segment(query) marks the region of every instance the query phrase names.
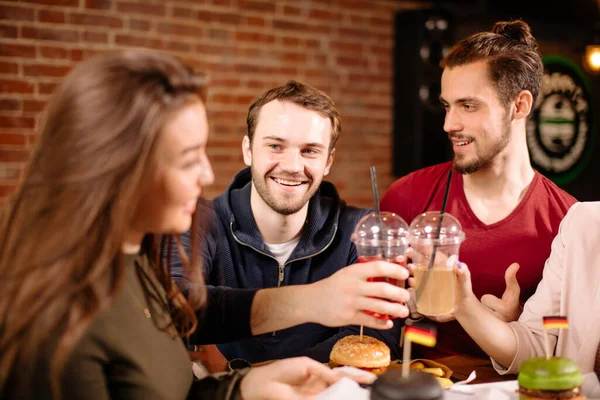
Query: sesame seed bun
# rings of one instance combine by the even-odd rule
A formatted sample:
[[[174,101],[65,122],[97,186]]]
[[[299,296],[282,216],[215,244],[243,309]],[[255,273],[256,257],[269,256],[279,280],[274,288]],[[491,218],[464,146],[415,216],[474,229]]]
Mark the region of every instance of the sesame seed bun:
[[[351,336],[347,336],[339,340],[334,346],[330,354],[330,365],[337,366],[351,366],[363,369],[385,369],[390,363],[390,350],[388,346],[382,342],[372,337],[363,335],[362,341],[358,335]]]

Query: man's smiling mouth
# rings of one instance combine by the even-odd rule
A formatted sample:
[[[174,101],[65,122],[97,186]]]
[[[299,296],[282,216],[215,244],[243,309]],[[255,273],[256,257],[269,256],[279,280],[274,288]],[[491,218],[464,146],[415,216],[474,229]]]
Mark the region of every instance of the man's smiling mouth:
[[[299,181],[287,180],[279,178],[272,177],[271,179],[275,181],[277,183],[286,186],[299,186],[305,183],[304,181]]]

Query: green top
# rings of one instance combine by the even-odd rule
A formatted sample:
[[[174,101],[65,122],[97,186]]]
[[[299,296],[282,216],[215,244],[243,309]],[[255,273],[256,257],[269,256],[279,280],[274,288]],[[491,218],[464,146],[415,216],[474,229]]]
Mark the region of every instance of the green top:
[[[520,386],[530,390],[550,390],[554,391],[569,390],[583,384],[583,379],[578,366],[575,362],[567,358],[554,357],[547,359],[544,357],[538,357],[529,359],[523,362],[519,369],[518,382]]]
[[[152,285],[145,285],[147,291],[166,299],[166,294],[148,267],[146,257],[127,256],[124,284],[121,292],[110,307],[96,317],[75,348],[65,368],[62,390],[64,400],[77,399],[95,400],[118,399],[136,400],[201,398],[214,399],[234,399],[238,397],[237,391],[240,375],[227,375],[219,380],[211,377],[192,385],[193,375],[188,351],[173,327],[165,331],[164,327],[171,321],[167,310],[156,301],[151,300],[149,307],[136,268],[140,268],[148,278],[144,282],[152,281],[158,290],[152,290]],[[151,318],[147,317],[144,308],[150,309]]]

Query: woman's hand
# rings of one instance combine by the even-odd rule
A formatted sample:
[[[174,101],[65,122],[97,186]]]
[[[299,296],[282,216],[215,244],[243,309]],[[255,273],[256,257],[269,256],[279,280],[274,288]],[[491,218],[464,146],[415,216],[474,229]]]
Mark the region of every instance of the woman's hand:
[[[240,386],[241,395],[244,400],[253,400],[257,399],[272,400],[284,399],[294,400],[309,399],[322,391],[341,378],[341,374],[335,372],[325,365],[306,357],[300,357],[276,361],[260,367],[252,368],[242,380]]]

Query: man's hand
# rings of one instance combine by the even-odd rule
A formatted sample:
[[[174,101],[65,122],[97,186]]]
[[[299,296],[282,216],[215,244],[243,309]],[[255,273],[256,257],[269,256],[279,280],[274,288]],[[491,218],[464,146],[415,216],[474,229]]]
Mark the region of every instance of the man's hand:
[[[256,368],[252,368],[242,380],[240,386],[241,395],[244,400],[252,400],[257,399],[272,400],[286,399],[293,400],[310,399],[340,379],[342,375],[337,373],[320,363],[306,357],[281,360]]]
[[[505,276],[506,288],[501,299],[500,299],[493,295],[489,294],[483,295],[480,302],[487,307],[496,317],[505,322],[517,321],[521,313],[519,299],[520,301],[520,287],[516,278],[516,274],[520,267],[518,263],[513,263],[506,269]]]
[[[340,270],[330,277],[306,286],[309,292],[303,306],[311,312],[310,321],[327,326],[363,325],[375,329],[390,329],[394,322],[379,319],[362,312],[366,310],[403,318],[408,316],[408,308],[403,304],[409,300],[409,294],[406,289],[384,282],[368,282],[367,278],[384,277],[393,278],[403,283],[408,277],[408,270],[395,264],[382,261],[375,261],[367,263],[353,264]]]
[[[257,292],[252,303],[250,323],[253,335],[284,329],[301,324],[310,322],[332,327],[340,327],[350,325],[360,325],[376,329],[391,329],[394,321],[378,319],[363,312],[364,310],[403,318],[408,316],[408,308],[403,304],[410,298],[407,289],[385,282],[369,282],[367,278],[387,277],[398,281],[401,287],[409,276],[405,267],[383,261],[374,261],[367,263],[354,264],[341,269],[331,276],[311,284],[293,285],[277,288],[262,289]]]

